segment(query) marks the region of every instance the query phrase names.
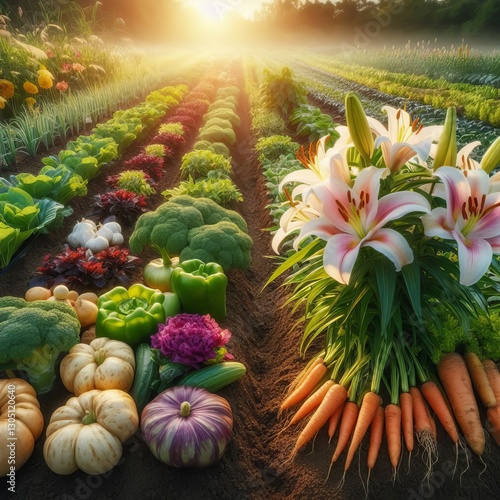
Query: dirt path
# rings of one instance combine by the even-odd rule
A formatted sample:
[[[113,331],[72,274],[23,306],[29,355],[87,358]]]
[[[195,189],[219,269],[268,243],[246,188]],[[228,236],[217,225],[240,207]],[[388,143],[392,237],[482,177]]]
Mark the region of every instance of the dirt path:
[[[335,489],[341,478],[341,463],[334,469],[328,482],[324,484],[334,442],[329,449],[325,430],[317,436],[313,453],[310,447],[300,452],[293,462],[285,463],[298,433],[296,428],[277,435],[285,425],[277,420],[277,408],[287,386],[304,365],[297,354],[302,329],[296,326],[288,308],[281,308],[286,293],[275,283],[261,290],[274,268],[273,262],[265,256],[272,255],[270,234],[262,230],[271,223],[265,206],[268,202],[263,178],[254,152],[255,138],[251,135],[248,101],[242,90],[238,110],[242,123],[237,132],[238,142],[232,150],[235,182],[243,193],[244,201],[236,207],[245,219],[254,242],[251,269],[230,271],[227,301],[228,316],[223,325],[231,330],[233,336],[228,347],[235,357],[247,366],[247,376],[219,393],[230,401],[234,415],[233,437],[224,458],[211,468],[202,470],[172,469],[158,462],[150,452],[138,433],[124,445],[123,459],[113,470],[103,476],[90,476],[80,471],[68,476],[54,475],[43,461],[43,437],[38,441],[30,461],[17,473],[17,499],[134,499],[181,498],[185,500],[339,499],[359,500],[365,497],[356,462],[349,472],[342,490]],[[473,458],[470,470],[463,475],[461,487],[457,476],[452,480],[449,466],[454,463],[454,454],[446,437],[439,432],[440,460],[429,488],[421,488],[424,470],[420,456],[413,456],[408,476],[406,454],[394,487],[391,482],[391,470],[384,442],[379,461],[373,472],[370,486],[371,498],[418,500],[423,499],[497,499],[500,495],[500,451],[493,446],[485,454],[487,469],[478,481],[483,465]],[[40,237],[24,259],[16,264],[8,274],[0,277],[0,295],[24,295],[27,281],[45,253],[58,253],[68,232],[67,227],[49,235]],[[59,382],[54,392],[40,398],[47,424],[51,413],[71,396]],[[162,190],[177,183],[179,162],[179,157],[167,168],[167,175],[162,181]],[[75,211],[67,226],[84,215],[89,205],[89,196],[73,204]],[[233,70],[239,81],[240,90],[244,88],[240,61],[235,61]],[[104,179],[100,179],[91,186],[90,194],[105,191]],[[366,478],[365,458],[366,446],[364,442],[361,461],[362,477]],[[117,162],[108,173],[117,173],[123,167]],[[0,485],[0,498],[5,498],[6,487],[3,481]],[[164,201],[160,194],[152,202],[157,205]],[[464,460],[461,454],[458,471],[464,470]],[[145,264],[152,255],[141,255]],[[126,152],[128,158],[138,151]]]

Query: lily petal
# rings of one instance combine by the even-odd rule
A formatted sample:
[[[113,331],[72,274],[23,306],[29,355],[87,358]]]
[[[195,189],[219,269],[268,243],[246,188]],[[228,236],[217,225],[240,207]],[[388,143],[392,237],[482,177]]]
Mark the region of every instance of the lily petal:
[[[387,228],[384,228],[377,231],[375,235],[371,238],[362,243],[362,246],[368,246],[383,254],[393,262],[397,271],[400,271],[403,266],[413,262],[414,256],[409,244],[403,236],[395,230]]]
[[[450,228],[446,225],[447,215],[447,210],[442,207],[433,209],[429,214],[422,216],[422,221],[424,229],[424,234],[429,237],[436,237],[444,239],[452,239],[452,228]]]
[[[325,271],[334,279],[340,283],[349,284],[349,282],[355,262],[359,253],[360,248],[359,239],[349,234],[337,234],[329,239],[325,247],[323,259]]]
[[[475,284],[487,271],[491,263],[493,253],[491,245],[484,239],[469,238],[465,239],[461,233],[453,231],[453,235],[457,242],[458,246],[458,255],[460,271],[460,284],[467,286]]]
[[[468,199],[471,194],[470,186],[465,176],[462,171],[454,167],[443,166],[436,171],[435,175],[441,179],[444,185],[446,192],[446,203],[448,208],[447,213],[447,223],[448,227],[453,227],[456,220],[461,216],[462,208],[464,201]]]

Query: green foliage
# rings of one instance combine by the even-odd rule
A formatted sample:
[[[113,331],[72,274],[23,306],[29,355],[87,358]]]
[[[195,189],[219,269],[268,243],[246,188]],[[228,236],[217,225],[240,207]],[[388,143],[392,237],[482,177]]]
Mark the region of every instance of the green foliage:
[[[229,120],[221,118],[212,118],[208,120],[204,123],[204,128],[209,128],[212,126],[216,126],[220,127],[224,129],[230,129],[232,128],[232,124]]]
[[[288,131],[285,121],[277,111],[258,108],[252,113],[252,129],[259,137],[268,137],[274,135],[285,135]]]
[[[165,146],[161,144],[149,144],[151,145],[147,145],[144,149],[144,153],[147,155],[154,156],[160,158],[164,158],[166,153],[165,152]]]
[[[49,198],[65,206],[74,196],[84,196],[87,192],[87,181],[84,181],[82,177],[76,174],[63,165],[59,165],[58,167],[46,166],[42,168],[37,176],[27,173],[21,173],[16,176],[10,176],[10,182],[5,179],[0,178],[0,192],[6,191],[8,186],[18,187],[29,194],[36,199]]]
[[[132,118],[124,121],[117,118],[112,118],[105,123],[99,124],[92,130],[97,136],[104,138],[112,138],[118,145],[118,153],[120,154],[136,139],[141,136],[143,126],[139,118]]]
[[[321,138],[328,135],[330,136],[329,144],[332,145],[339,136],[332,118],[329,115],[322,113],[320,109],[314,106],[305,104],[296,108],[294,112],[291,114],[289,124],[296,126],[296,134],[298,137],[305,138],[310,142],[316,142]]]
[[[236,86],[229,86],[227,87],[222,87],[218,89],[216,96],[217,99],[224,99],[227,97],[237,97],[240,93],[240,89]]]
[[[159,134],[168,133],[176,134],[181,136],[185,136],[185,131],[183,126],[180,122],[176,122],[174,123],[170,123],[162,124],[159,128],[158,132]]]
[[[226,109],[231,111],[236,114],[236,106],[233,102],[229,102],[227,99],[221,100],[223,99],[219,99],[211,104],[206,112],[211,113],[212,111],[219,110],[226,110]]]
[[[282,155],[295,154],[299,147],[298,143],[292,141],[291,137],[285,136],[275,135],[270,137],[264,137],[258,140],[255,148],[259,155],[259,161],[263,161],[264,159],[271,160],[277,160]]]
[[[204,115],[205,123],[213,118],[219,118],[230,121],[233,127],[240,126],[241,121],[238,115],[233,111],[227,108],[216,109],[211,111]]]
[[[243,201],[242,194],[230,178],[202,178],[195,181],[190,175],[189,179],[180,183],[174,188],[163,191],[162,194],[167,198],[180,195],[187,195],[196,198],[208,198],[214,201],[221,206],[225,206],[235,201]]]
[[[230,161],[223,156],[208,150],[200,150],[188,153],[183,156],[180,169],[182,178],[192,177],[194,179],[207,176],[210,171],[219,170],[229,175],[232,171],[232,167]]]
[[[117,185],[119,189],[123,189],[134,193],[138,195],[146,196],[146,197],[156,193],[155,189],[148,183],[145,172],[141,170],[126,170],[118,174]]]
[[[225,144],[218,142],[212,143],[206,139],[201,141],[197,141],[193,147],[193,150],[198,151],[203,150],[207,150],[223,156],[225,158],[229,160],[231,159],[229,148]]]
[[[307,102],[307,90],[304,83],[296,80],[293,71],[289,68],[285,66],[278,72],[274,72],[266,68],[264,70],[259,89],[261,103],[264,108],[277,111],[282,116],[286,118],[293,112],[296,107]]]
[[[0,354],[0,369],[14,369],[26,371],[29,381],[39,394],[50,390],[56,378],[55,363],[60,353],[69,351],[72,347],[80,341],[80,324],[75,312],[68,305],[55,302],[43,301],[28,302],[21,298],[6,296],[0,298],[0,343],[2,347]]]
[[[213,143],[217,142],[221,142],[228,146],[233,145],[236,141],[236,136],[234,131],[230,128],[222,128],[218,126],[213,126],[201,129],[199,137],[200,140],[206,140]]]

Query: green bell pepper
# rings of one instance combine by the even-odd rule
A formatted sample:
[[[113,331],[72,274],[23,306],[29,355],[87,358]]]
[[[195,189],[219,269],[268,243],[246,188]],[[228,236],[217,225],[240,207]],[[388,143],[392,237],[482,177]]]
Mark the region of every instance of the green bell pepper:
[[[165,295],[161,292],[140,284],[134,284],[129,289],[119,286],[100,296],[98,302],[98,311],[95,329],[96,337],[104,337],[125,342],[133,347],[143,342],[150,343],[150,336],[157,333],[158,325],[166,321],[166,312],[163,306]]]
[[[172,289],[179,297],[183,311],[189,313],[194,313],[203,315],[208,314],[217,321],[223,320],[226,316],[226,294],[227,278],[221,266],[216,263],[205,263],[198,259],[191,259],[183,262],[174,269],[171,276],[171,285]]]

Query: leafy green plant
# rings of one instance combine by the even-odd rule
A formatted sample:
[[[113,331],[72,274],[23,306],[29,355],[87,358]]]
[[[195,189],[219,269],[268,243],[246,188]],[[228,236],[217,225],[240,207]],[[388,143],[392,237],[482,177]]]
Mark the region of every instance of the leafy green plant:
[[[192,177],[194,179],[207,176],[208,173],[215,170],[221,171],[228,175],[232,173],[232,167],[230,161],[223,156],[208,150],[202,150],[198,151],[193,151],[184,155],[180,169],[182,178]]]
[[[285,135],[288,131],[285,121],[277,111],[258,108],[252,114],[252,131],[261,137],[268,137],[274,135]]]
[[[307,103],[307,89],[303,82],[297,81],[294,77],[294,73],[290,68],[285,66],[278,72],[274,72],[267,68],[264,69],[259,88],[260,98],[263,107],[272,110],[278,111],[284,117],[288,117],[298,105]]]
[[[117,179],[117,188],[132,192],[138,195],[141,195],[146,197],[156,193],[155,189],[151,186],[145,173],[141,170],[126,170],[118,174]]]
[[[43,232],[47,225],[55,219],[57,215],[57,210],[65,208],[60,204],[47,198],[36,201],[27,193],[21,189],[15,187],[11,187],[5,192],[0,194],[0,268],[6,267],[23,242],[33,234],[37,232]]]
[[[332,145],[339,136],[335,129],[335,125],[332,118],[328,115],[321,112],[320,108],[305,104],[296,108],[290,117],[289,124],[296,126],[296,135],[299,137],[306,138],[310,142],[316,142],[321,138],[328,135],[330,136],[329,145]]]
[[[264,137],[258,140],[255,147],[256,150],[259,154],[259,162],[264,159],[273,160],[277,160],[282,155],[295,154],[299,147],[298,143],[292,141],[291,137],[285,136],[275,135],[270,137]]]
[[[232,125],[234,127],[240,126],[241,122],[240,118],[235,112],[230,109],[226,108],[216,109],[211,111],[204,115],[205,122],[207,122],[213,118],[218,118],[228,120]]]
[[[221,118],[212,118],[208,120],[204,123],[204,128],[209,128],[213,126],[217,126],[222,128],[225,129],[230,129],[233,127],[231,122],[229,120]]]
[[[236,86],[229,86],[227,87],[222,87],[217,90],[216,97],[218,99],[224,99],[227,97],[237,97],[240,93],[240,89]]]
[[[149,144],[151,145],[147,145],[144,149],[144,152],[146,155],[155,156],[159,158],[163,158],[165,157],[167,152],[165,146],[161,144]]]
[[[210,142],[221,142],[228,146],[233,145],[236,141],[236,136],[234,131],[230,128],[222,128],[218,126],[209,126],[211,127],[201,129],[199,137],[200,140],[207,140]]]
[[[186,133],[182,124],[177,122],[177,123],[173,122],[175,123],[167,123],[163,124],[159,127],[158,132],[159,134],[170,133],[180,135],[182,136]]]
[[[210,113],[211,112],[215,110],[219,110],[222,109],[226,110],[227,109],[235,113],[236,113],[236,104],[225,99],[223,100],[221,99],[216,101],[209,106],[207,111]]]
[[[165,197],[169,198],[173,196],[186,195],[196,198],[207,198],[211,199],[221,206],[225,206],[235,201],[243,201],[242,194],[235,184],[228,178],[202,178],[195,181],[190,175],[188,180],[180,183],[175,187],[161,192]]]

